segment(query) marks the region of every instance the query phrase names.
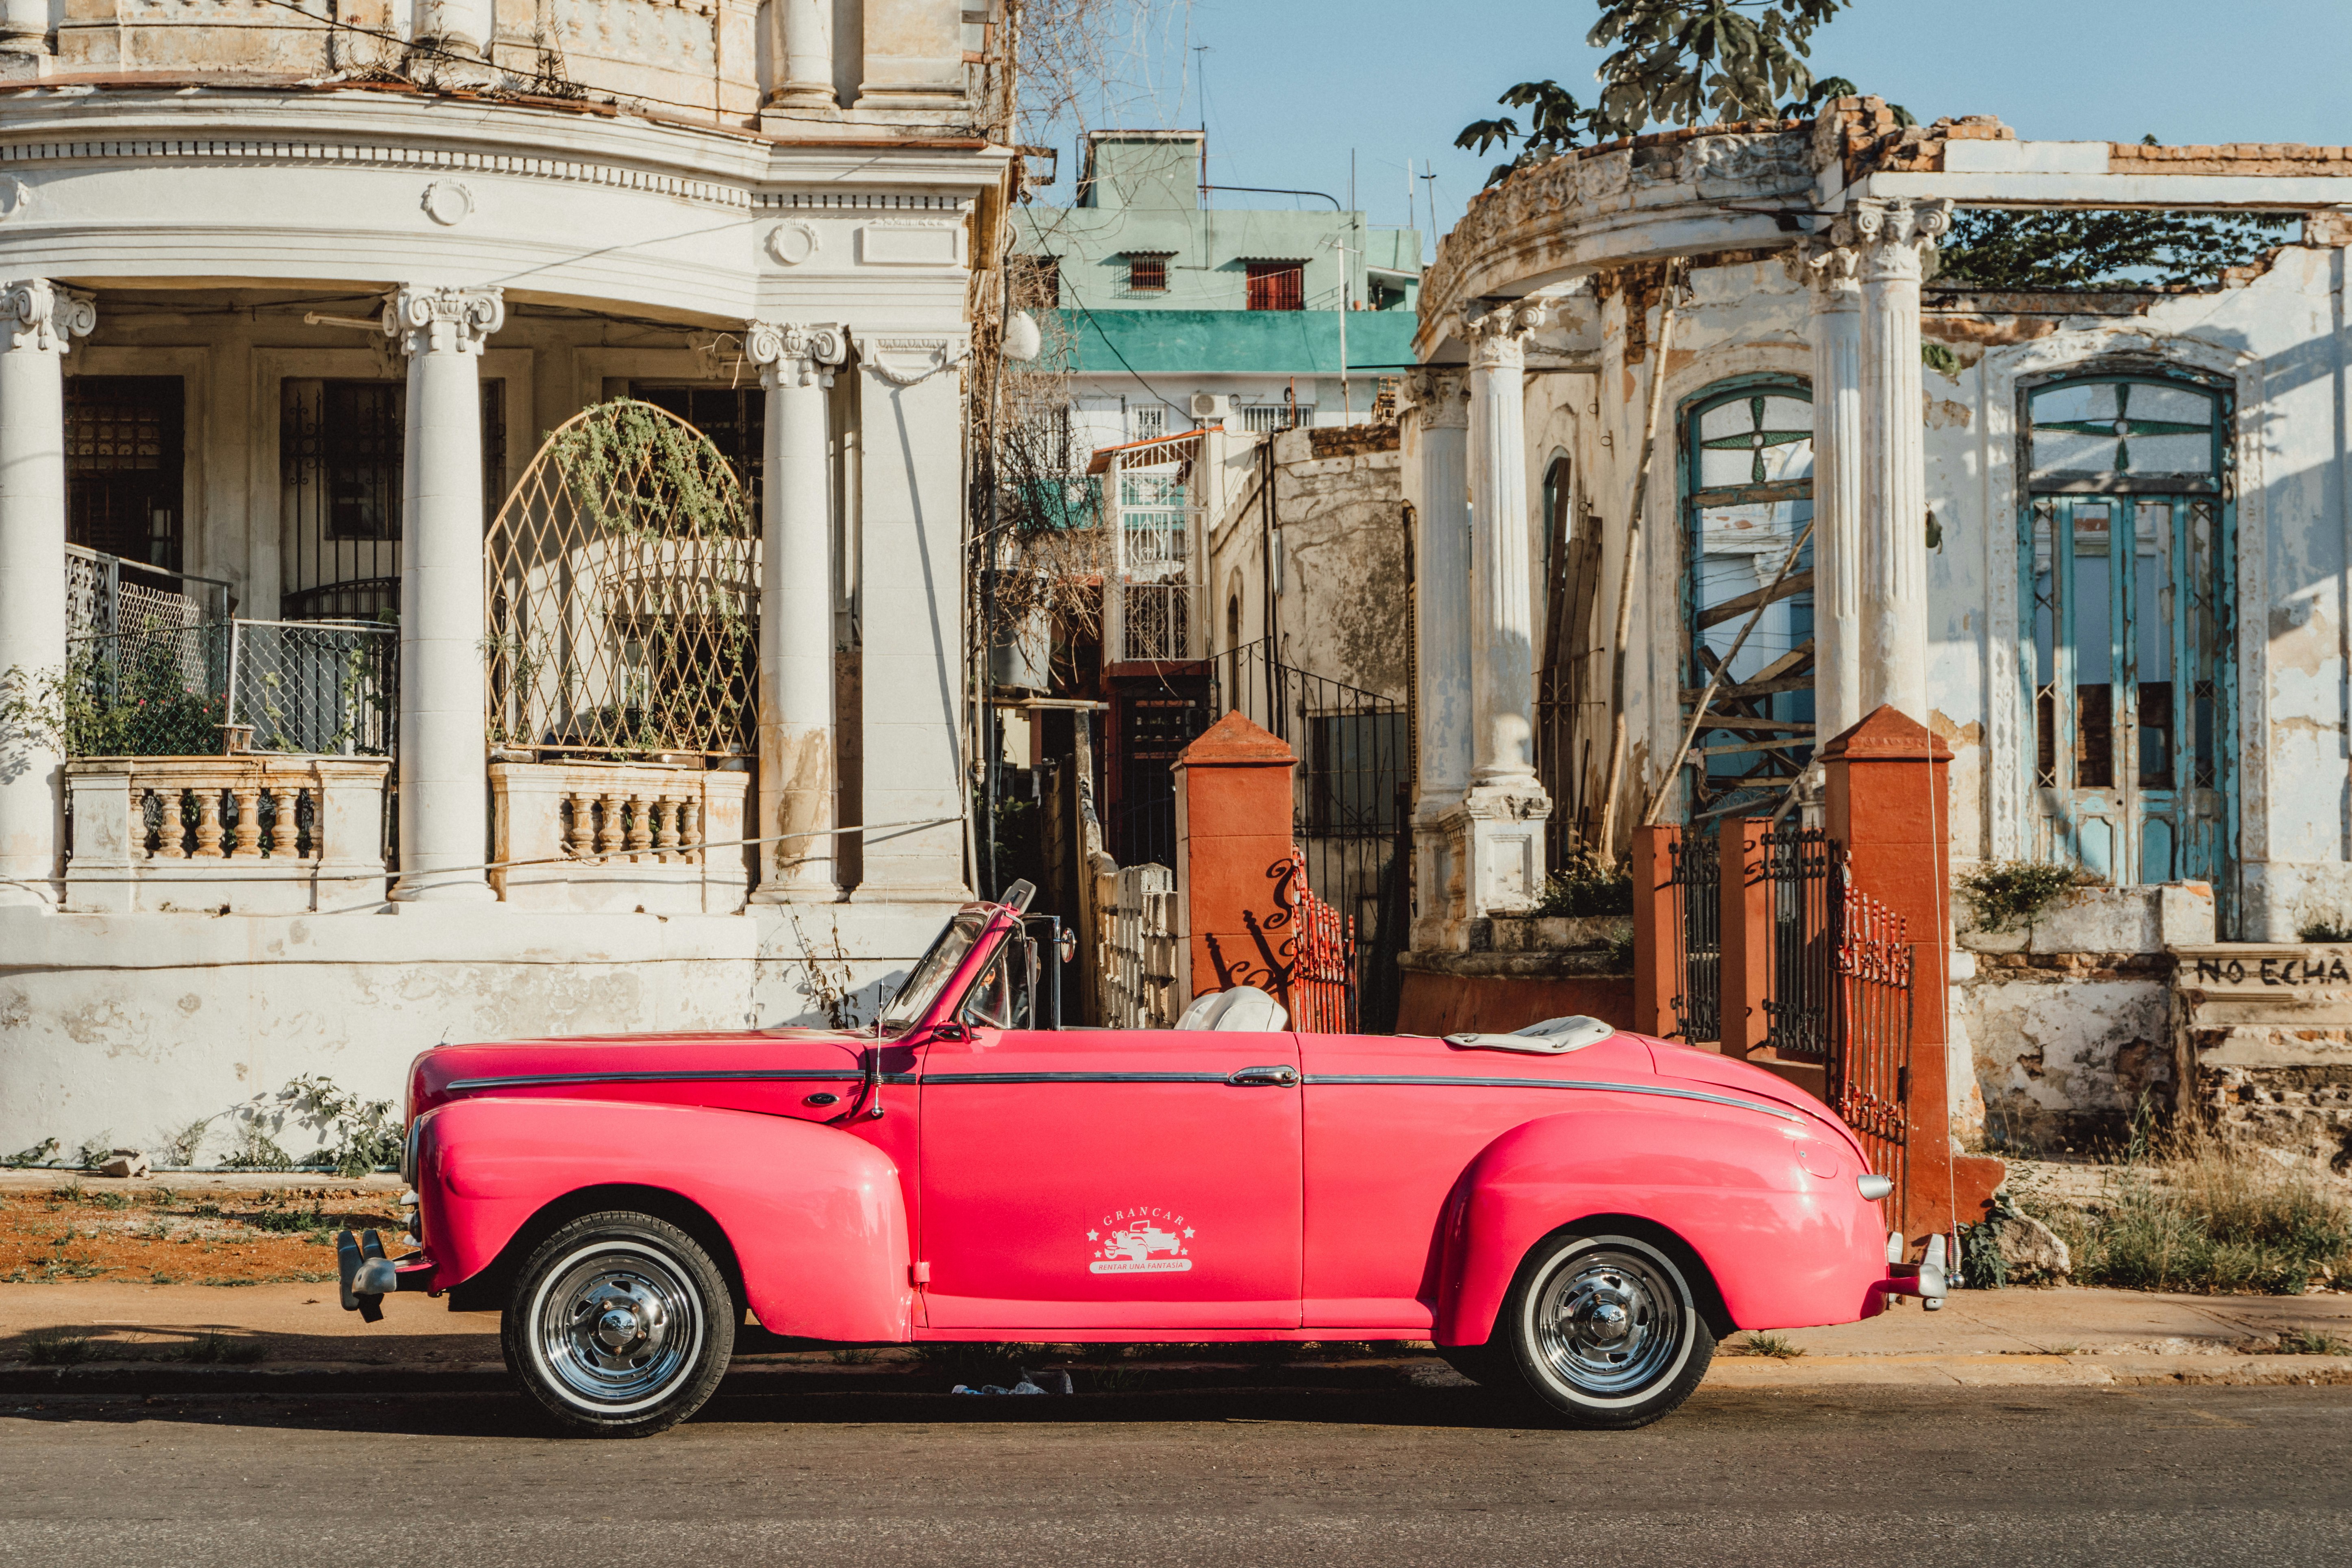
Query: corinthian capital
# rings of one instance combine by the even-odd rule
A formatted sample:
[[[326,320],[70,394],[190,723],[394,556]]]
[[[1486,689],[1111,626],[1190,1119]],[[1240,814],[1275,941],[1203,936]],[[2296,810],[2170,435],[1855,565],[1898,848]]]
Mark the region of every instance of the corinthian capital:
[[[431,353],[480,353],[488,337],[503,327],[504,301],[500,289],[405,284],[387,294],[383,317],[383,331],[411,355]]]
[[[1828,305],[1858,300],[1863,257],[1850,238],[1840,240],[1834,228],[1829,236],[1811,238],[1791,253],[1792,271],[1800,280],[1811,283],[1818,304]]]
[[[1466,428],[1468,418],[1468,389],[1466,374],[1460,369],[1425,368],[1409,372],[1404,378],[1404,404],[1421,430],[1446,427]]]
[[[831,368],[843,363],[845,353],[845,332],[836,325],[812,325],[757,321],[748,323],[745,337],[746,355],[760,370],[763,386],[772,389],[781,385],[806,386],[832,384]]]
[[[1833,244],[1855,247],[1863,256],[1866,278],[1895,279],[1922,278],[1939,239],[1951,227],[1953,203],[1946,198],[1919,200],[1898,198],[1860,198],[1831,226],[1830,237]]]
[[[1549,303],[1539,298],[1491,305],[1476,301],[1465,309],[1462,319],[1464,334],[1470,345],[1471,362],[1475,368],[1494,368],[1522,364],[1525,338],[1549,320]]]
[[[92,297],[42,279],[27,279],[7,284],[4,302],[0,304],[0,326],[8,333],[8,350],[66,353],[73,337],[86,335],[95,327],[96,314]]]

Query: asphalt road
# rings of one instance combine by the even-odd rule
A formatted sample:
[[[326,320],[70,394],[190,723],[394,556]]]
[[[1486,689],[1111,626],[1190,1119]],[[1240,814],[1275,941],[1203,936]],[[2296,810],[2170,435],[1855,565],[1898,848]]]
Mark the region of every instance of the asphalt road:
[[[2352,1394],[2339,1387],[1948,1392],[1872,1388],[1803,1394],[1702,1394],[1668,1422],[1625,1436],[1518,1429],[1469,1392],[1193,1394],[1016,1400],[908,1395],[722,1397],[691,1424],[650,1441],[549,1440],[508,1397],[206,1401],[62,1400],[0,1405],[0,1563],[252,1568],[258,1564],[630,1563],[888,1564],[2343,1564],[2352,1544]]]

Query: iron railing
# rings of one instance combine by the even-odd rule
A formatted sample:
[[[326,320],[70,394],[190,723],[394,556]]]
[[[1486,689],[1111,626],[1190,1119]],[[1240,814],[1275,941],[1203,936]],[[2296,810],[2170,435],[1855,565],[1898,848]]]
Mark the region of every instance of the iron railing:
[[[392,626],[229,620],[193,625],[166,624],[151,616],[142,627],[69,639],[65,679],[57,696],[69,756],[210,756],[223,753],[229,730],[249,731],[242,748],[257,752],[320,755],[390,755],[395,748],[398,636]]]
[[[1671,1003],[1675,1018],[1675,1037],[1688,1042],[1720,1040],[1721,910],[1718,841],[1713,833],[1684,834],[1669,842],[1671,886],[1675,926],[1682,942],[1675,972],[1680,985]]]
[[[1843,909],[1843,847],[1819,828],[1769,831],[1762,835],[1763,872],[1769,890],[1770,963],[1764,1007],[1767,1024],[1766,1045],[1784,1059],[1828,1062],[1836,1028],[1836,960]]]
[[[1907,1134],[1914,960],[1905,921],[1874,900],[1847,887],[1841,901],[1842,929],[1835,951],[1837,1024],[1827,1065],[1827,1089],[1831,1106],[1860,1139],[1874,1172],[1894,1178],[1898,1194],[1906,1189]]]
[[[1402,701],[1287,666],[1265,638],[1213,656],[1204,663],[1212,684],[1212,712],[1238,711],[1290,744],[1295,753],[1293,838],[1303,853],[1307,885],[1357,932],[1353,965],[1360,1027],[1378,1034],[1393,1029],[1401,984],[1396,960],[1407,944],[1410,915],[1406,889],[1410,768],[1409,714]]]
[[[1290,871],[1282,892],[1292,923],[1286,947],[1288,964],[1288,993],[1292,1029],[1306,1033],[1350,1034],[1356,1032],[1359,1016],[1354,925],[1308,887],[1306,859],[1298,846],[1293,845]]]

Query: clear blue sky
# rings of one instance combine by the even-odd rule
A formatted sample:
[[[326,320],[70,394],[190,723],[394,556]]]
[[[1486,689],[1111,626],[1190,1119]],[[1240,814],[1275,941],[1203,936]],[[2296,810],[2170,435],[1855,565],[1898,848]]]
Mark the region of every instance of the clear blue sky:
[[[1147,42],[1129,47],[1120,84],[1089,120],[1091,126],[1198,125],[1205,110],[1213,184],[1316,188],[1346,199],[1353,148],[1359,202],[1378,224],[1405,221],[1406,163],[1435,174],[1436,224],[1419,197],[1413,219],[1433,238],[1454,223],[1492,163],[1452,147],[1464,123],[1503,112],[1494,100],[1515,81],[1550,77],[1588,102],[1599,54],[1582,42],[1599,10],[1594,0],[1157,0]],[[2352,0],[1858,0],[1815,37],[1811,62],[1817,73],[1843,75],[1906,106],[1924,122],[1947,114],[1994,113],[2029,138],[2135,141],[2148,132],[2169,143],[2240,142],[2352,142]],[[1061,183],[1040,195],[1055,204],[1071,199],[1076,126],[1063,125],[1053,138],[1063,149]],[[1222,196],[1219,205],[1270,205],[1280,198]]]

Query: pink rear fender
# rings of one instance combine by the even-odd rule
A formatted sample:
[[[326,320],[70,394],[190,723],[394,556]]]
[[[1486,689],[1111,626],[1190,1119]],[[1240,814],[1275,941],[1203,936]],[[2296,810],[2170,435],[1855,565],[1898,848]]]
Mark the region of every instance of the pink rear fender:
[[[1571,1111],[1523,1123],[1496,1139],[1471,1163],[1450,1205],[1435,1339],[1445,1345],[1486,1342],[1522,1260],[1545,1236],[1591,1216],[1626,1216],[1664,1228],[1690,1247],[1711,1277],[1731,1326],[1745,1330],[1853,1321],[1878,1310],[1872,1288],[1885,1274],[1885,1231],[1876,1204],[1862,1198],[1855,1182],[1863,1168],[1847,1145],[1829,1131],[1734,1108],[1633,1103]]]
[[[743,1112],[637,1102],[486,1098],[457,1100],[422,1117],[416,1188],[427,1248],[436,1263],[436,1287],[446,1290],[488,1268],[532,1216],[564,1196],[592,1187],[631,1185],[669,1192],[704,1210],[719,1226],[737,1256],[751,1306],[765,1328],[781,1334],[847,1341],[903,1341],[911,1337],[910,1238],[898,1173],[890,1158],[857,1137],[822,1124]]]

